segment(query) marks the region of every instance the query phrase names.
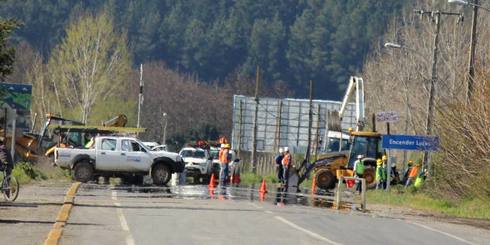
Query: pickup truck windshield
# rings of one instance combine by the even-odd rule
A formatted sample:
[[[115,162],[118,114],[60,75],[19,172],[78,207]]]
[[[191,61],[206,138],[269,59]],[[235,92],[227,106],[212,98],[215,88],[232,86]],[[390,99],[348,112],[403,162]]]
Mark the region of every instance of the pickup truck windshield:
[[[205,153],[204,151],[194,150],[185,150],[181,152],[181,156],[184,157],[203,158],[205,158]]]

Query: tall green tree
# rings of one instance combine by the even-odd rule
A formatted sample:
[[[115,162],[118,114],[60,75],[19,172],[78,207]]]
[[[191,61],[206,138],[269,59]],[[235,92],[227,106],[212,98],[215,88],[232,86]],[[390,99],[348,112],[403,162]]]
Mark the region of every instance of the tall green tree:
[[[85,123],[88,122],[96,102],[101,101],[105,98],[113,96],[115,92],[124,87],[124,82],[127,78],[130,70],[130,59],[127,47],[126,39],[124,34],[115,30],[113,24],[111,17],[103,13],[98,14],[85,14],[75,18],[71,24],[66,28],[66,36],[62,43],[55,48],[49,62],[49,68],[54,77],[53,80],[63,107],[71,111],[76,111],[81,121]]]
[[[15,29],[18,25],[16,21],[12,20],[0,20],[0,80],[4,80],[7,75],[11,74],[13,70],[13,66],[15,55],[15,49],[8,44],[8,40],[11,34]]]

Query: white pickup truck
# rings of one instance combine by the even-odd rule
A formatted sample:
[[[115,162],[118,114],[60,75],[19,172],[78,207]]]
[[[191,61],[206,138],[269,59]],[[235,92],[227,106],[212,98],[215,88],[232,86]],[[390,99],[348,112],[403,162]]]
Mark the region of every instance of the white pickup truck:
[[[176,153],[161,151],[156,152],[149,149],[141,142],[137,139],[129,137],[125,137],[103,136],[104,137],[96,137],[94,145],[88,149],[64,148],[56,148],[55,155],[55,164],[59,167],[72,170],[72,178],[78,181],[85,182],[95,179],[98,176],[111,176],[126,177],[128,176],[139,177],[142,183],[144,175],[150,175],[155,185],[165,185],[170,179],[172,173],[181,173],[184,169],[184,165],[180,156]]]

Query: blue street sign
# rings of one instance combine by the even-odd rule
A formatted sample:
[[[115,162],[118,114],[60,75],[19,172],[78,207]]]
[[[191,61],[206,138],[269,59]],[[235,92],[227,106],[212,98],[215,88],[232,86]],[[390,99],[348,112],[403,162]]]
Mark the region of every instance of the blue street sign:
[[[436,151],[439,145],[439,138],[435,136],[408,135],[383,135],[382,140],[382,147],[385,149],[413,150],[414,151]]]

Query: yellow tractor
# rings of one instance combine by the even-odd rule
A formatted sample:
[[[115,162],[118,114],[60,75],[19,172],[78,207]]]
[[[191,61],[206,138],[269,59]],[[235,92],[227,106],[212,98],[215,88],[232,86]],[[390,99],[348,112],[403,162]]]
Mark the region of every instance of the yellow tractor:
[[[351,132],[351,143],[350,150],[346,152],[340,152],[326,153],[319,156],[317,161],[312,164],[313,176],[316,182],[317,187],[326,190],[334,188],[340,176],[338,175],[348,176],[352,176],[353,173],[352,169],[358,155],[363,155],[366,166],[364,177],[369,188],[375,185],[375,177],[376,159],[381,158],[384,152],[381,146],[381,134],[374,132],[360,132]]]
[[[316,161],[311,164],[305,164],[298,170],[299,174],[299,180],[298,185],[307,178],[310,172],[313,172],[313,177],[316,182],[317,188],[328,190],[334,188],[340,176],[353,176],[353,167],[358,155],[363,155],[366,168],[364,175],[369,188],[375,186],[375,179],[376,159],[380,158],[385,154],[382,148],[382,138],[380,133],[373,131],[363,131],[365,124],[365,114],[364,110],[365,106],[364,97],[364,82],[362,78],[358,77],[351,77],[350,81],[339,112],[329,115],[329,130],[335,131],[341,134],[344,134],[341,129],[342,117],[347,106],[351,95],[355,93],[356,130],[349,129],[349,145],[348,149],[325,153],[318,156]],[[373,128],[375,128],[374,121],[373,119]]]

